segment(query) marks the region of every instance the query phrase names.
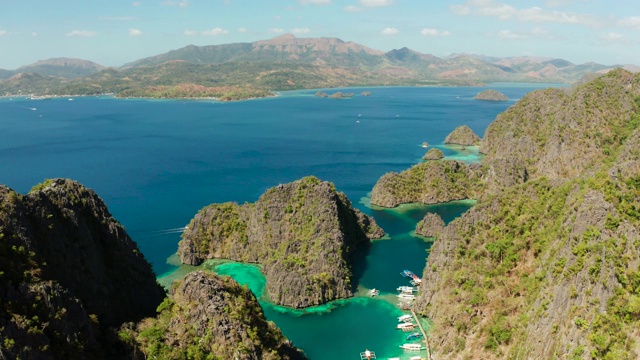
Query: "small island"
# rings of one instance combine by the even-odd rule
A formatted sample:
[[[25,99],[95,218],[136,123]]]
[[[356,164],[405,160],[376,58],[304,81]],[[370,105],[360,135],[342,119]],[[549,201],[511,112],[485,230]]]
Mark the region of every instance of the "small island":
[[[481,138],[473,132],[468,126],[462,125],[453,130],[445,139],[445,144],[451,144],[464,146],[468,146],[479,145]]]
[[[422,160],[438,160],[444,158],[444,154],[443,153],[440,149],[432,148],[423,156]]]
[[[488,89],[477,94],[474,98],[475,100],[492,101],[507,101],[508,97],[502,93],[498,91],[490,89]]]
[[[320,91],[319,91],[315,93],[316,98],[317,97],[339,99],[352,98],[354,95],[354,93],[347,93],[337,92],[333,94],[330,95],[324,92]]]
[[[183,233],[178,252],[183,264],[198,265],[207,259],[218,258],[260,264],[267,280],[266,291],[274,303],[295,308],[300,308],[322,304],[336,299],[352,297],[354,290],[351,256],[357,249],[369,246],[370,240],[380,238],[385,235],[373,218],[354,209],[344,193],[338,192],[333,184],[309,175],[300,180],[268,189],[255,203],[241,205],[234,203],[212,204],[199,211]]]

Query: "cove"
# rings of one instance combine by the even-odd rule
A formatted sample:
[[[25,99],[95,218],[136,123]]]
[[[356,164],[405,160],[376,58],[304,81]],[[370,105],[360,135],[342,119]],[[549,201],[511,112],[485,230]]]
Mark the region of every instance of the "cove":
[[[21,98],[0,98],[0,134],[0,182],[23,194],[48,177],[71,178],[96,191],[116,219],[121,222],[159,276],[159,281],[169,281],[193,269],[179,266],[171,257],[176,251],[182,230],[199,209],[209,204],[228,201],[253,202],[268,188],[310,175],[332,182],[361,210],[374,217],[390,236],[387,240],[376,241],[355,267],[362,289],[375,288],[382,290],[381,299],[360,297],[331,305],[332,309],[300,314],[263,303],[268,319],[273,321],[313,359],[352,359],[367,347],[386,357],[398,353],[397,345],[403,341],[402,334],[394,329],[398,309],[384,297],[395,295],[395,287],[406,284],[398,272],[406,268],[418,273],[424,269],[430,243],[412,235],[415,224],[427,211],[436,211],[449,220],[463,212],[469,206],[455,203],[432,206],[402,206],[396,209],[377,209],[366,206],[366,197],[379,177],[390,171],[400,172],[417,163],[427,150],[420,146],[424,141],[441,149],[449,158],[478,159],[469,146],[464,151],[446,147],[442,143],[447,134],[460,125],[466,125],[480,135],[495,117],[528,92],[551,84],[495,84],[490,86],[513,100],[497,103],[472,100],[485,87],[389,87],[367,88],[371,96],[339,100],[314,97],[316,90],[287,92],[276,98],[226,103],[213,101],[118,99],[107,97],[81,97],[71,101],[61,98],[44,101]],[[339,91],[359,93],[365,89]]]

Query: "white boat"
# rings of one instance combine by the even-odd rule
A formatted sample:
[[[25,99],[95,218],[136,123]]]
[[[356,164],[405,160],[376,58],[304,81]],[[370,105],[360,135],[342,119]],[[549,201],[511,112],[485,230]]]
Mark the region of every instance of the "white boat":
[[[426,349],[425,347],[420,344],[412,343],[406,343],[402,345],[401,344],[400,348],[410,351],[418,351]]]
[[[417,288],[416,290],[413,286],[401,286],[397,288],[397,291],[400,291],[401,293],[412,294],[413,292],[417,292]]]
[[[365,360],[376,359],[376,357],[375,352],[371,351],[367,349],[365,352],[360,352],[361,360]]]
[[[414,324],[408,322],[404,322],[397,325],[397,329],[412,329],[414,328]]]
[[[398,295],[397,296],[397,297],[403,300],[413,300],[415,299],[415,295],[402,293]]]
[[[378,290],[374,288],[374,289],[369,290],[369,295],[373,297],[379,295],[379,290]]]
[[[415,279],[410,280],[411,285],[415,286],[419,286],[422,282],[422,280],[418,278],[413,278]]]
[[[413,316],[408,314],[404,315],[403,315],[399,317],[398,318],[398,322],[411,322],[413,320]]]
[[[408,359],[410,360],[422,360],[422,357],[420,356],[413,356]]]

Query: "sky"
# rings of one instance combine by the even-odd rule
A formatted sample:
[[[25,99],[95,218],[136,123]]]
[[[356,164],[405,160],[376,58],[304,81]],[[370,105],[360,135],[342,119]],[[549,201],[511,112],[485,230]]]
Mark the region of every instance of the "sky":
[[[290,33],[298,37],[335,37],[384,51],[406,47],[427,54],[443,57],[458,53],[476,54],[499,57],[536,56],[565,59],[574,63],[596,62],[607,65],[622,64],[640,65],[640,3],[636,0],[339,0],[18,0],[0,0],[0,69],[11,70],[41,60],[58,57],[80,58],[108,66],[116,66],[190,45],[212,45],[263,40]]]

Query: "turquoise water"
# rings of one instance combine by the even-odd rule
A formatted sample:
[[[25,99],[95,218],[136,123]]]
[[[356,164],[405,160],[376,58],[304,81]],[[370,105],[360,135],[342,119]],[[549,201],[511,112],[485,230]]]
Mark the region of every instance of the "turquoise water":
[[[303,314],[263,303],[267,317],[283,329],[284,333],[315,360],[356,358],[359,352],[369,348],[385,356],[393,356],[404,337],[394,329],[397,311],[392,300],[397,286],[406,284],[398,272],[406,268],[418,273],[424,268],[429,242],[411,235],[415,224],[427,211],[436,211],[448,221],[467,209],[469,204],[455,203],[432,206],[406,206],[392,210],[373,209],[367,206],[367,195],[379,177],[388,171],[401,171],[418,162],[426,150],[419,146],[425,141],[442,149],[448,157],[477,162],[477,149],[461,150],[444,146],[441,141],[457,126],[466,124],[480,135],[495,117],[527,92],[546,85],[498,84],[491,87],[504,93],[512,100],[508,102],[482,102],[471,99],[484,88],[431,87],[427,88],[371,88],[372,96],[338,100],[314,97],[315,90],[283,93],[279,98],[230,103],[209,101],[157,100],[125,100],[102,97],[42,100],[0,98],[0,183],[23,193],[46,178],[59,177],[72,178],[95,190],[104,199],[115,218],[122,223],[158,273],[166,282],[193,268],[182,268],[177,274],[175,263],[167,260],[175,253],[182,229],[200,208],[214,202],[233,201],[255,201],[267,188],[312,174],[332,182],[352,200],[355,206],[373,216],[389,235],[389,239],[375,242],[368,252],[359,254],[355,270],[362,292],[374,287],[382,291],[381,299],[356,298]],[[210,265],[246,283],[255,291],[261,288],[259,272],[227,264]]]

